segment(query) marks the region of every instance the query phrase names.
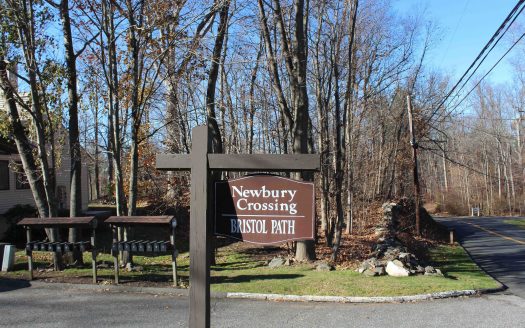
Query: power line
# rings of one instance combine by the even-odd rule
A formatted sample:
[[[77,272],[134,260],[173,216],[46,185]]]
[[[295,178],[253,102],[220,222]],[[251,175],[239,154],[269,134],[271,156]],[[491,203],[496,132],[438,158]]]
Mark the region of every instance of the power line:
[[[515,139],[515,137],[507,135],[499,134],[496,133],[498,132],[492,132],[484,129],[480,127],[474,126],[463,121],[464,122],[459,122],[455,123],[465,128],[474,131],[482,133],[495,138],[499,138],[504,139],[511,140],[511,141]]]
[[[461,118],[475,120],[480,120],[499,121],[514,121],[520,119],[518,118],[510,118],[496,117],[492,118],[488,117],[468,116],[463,115]]]
[[[486,76],[488,76],[492,71],[506,56],[525,36],[524,32],[513,44],[498,60],[481,78],[476,84],[459,102],[451,109],[449,113],[452,113],[480,84]]]
[[[466,11],[470,2],[470,0],[466,0],[462,11],[458,21],[455,26],[454,30],[450,38],[444,53],[443,54],[443,55],[440,62],[440,66],[442,65],[445,58],[448,53],[449,50],[452,42],[453,41],[457,31],[462,21]]]
[[[429,118],[429,122],[432,118],[451,96],[464,79],[474,67],[480,58],[483,57],[480,63],[480,64],[486,59],[486,55],[484,58],[483,56],[486,51],[490,48],[487,54],[491,52],[495,47],[491,47],[492,43],[498,38],[497,43],[502,37],[497,38],[504,29],[502,36],[508,31],[508,28],[505,29],[506,25],[511,21],[511,19],[513,23],[516,20],[513,17],[516,13],[521,5],[525,2],[525,0],[520,0],[511,11],[507,16],[503,22],[496,31],[471,64],[463,74],[457,82],[445,96],[436,108],[433,114]],[[479,64],[474,70],[473,73],[479,68]],[[521,13],[521,11],[517,14]],[[512,23],[508,26],[512,25]]]
[[[500,134],[496,134],[496,132],[491,132],[480,127],[473,125],[473,123],[468,123],[464,120],[459,120],[457,121],[452,123],[468,129],[472,131],[477,131],[492,137],[505,139],[509,140],[513,140],[516,138],[513,136]],[[445,138],[450,138],[448,133],[447,133],[432,126],[433,129],[437,130],[437,131],[445,136]],[[431,139],[430,140],[428,140],[436,144],[436,141]],[[504,120],[506,119],[501,119]]]
[[[525,8],[525,6],[523,6],[508,25],[505,30],[498,38],[493,44],[488,51],[483,57],[482,59],[468,77],[463,83],[462,85],[456,93],[456,95],[460,95],[459,94],[467,84],[491,52],[496,46],[503,37],[508,31],[512,25],[523,11]]]
[[[477,169],[467,164],[458,161],[451,158],[447,155],[440,154],[436,153],[433,149],[424,147],[420,147],[432,154],[436,156],[443,158],[450,163],[464,168],[470,171],[480,175],[485,176],[492,179],[498,179],[498,177],[488,174]],[[500,178],[506,181],[507,181],[507,178],[503,177]]]
[[[519,14],[523,8],[520,11],[516,17],[512,18],[518,10],[519,7],[523,4],[524,0],[520,0],[507,16],[503,22],[499,27],[494,34],[483,48],[478,55],[459,79],[457,83],[454,85],[440,105],[444,104],[460,84],[470,71],[476,64],[487,50],[488,48],[488,51],[473,71],[469,78],[471,77],[487,57],[488,55],[494,48],[508,30],[508,29],[516,19]],[[505,30],[499,37],[499,35],[503,30],[507,24],[511,19],[512,19],[512,23]]]
[[[520,10],[514,17],[503,33],[502,33],[490,48],[483,58],[472,72],[467,79],[456,93],[457,96],[460,93],[470,80],[490,53],[496,46],[503,37],[508,31],[512,25],[523,11],[524,8],[525,10],[525,6],[522,6]]]

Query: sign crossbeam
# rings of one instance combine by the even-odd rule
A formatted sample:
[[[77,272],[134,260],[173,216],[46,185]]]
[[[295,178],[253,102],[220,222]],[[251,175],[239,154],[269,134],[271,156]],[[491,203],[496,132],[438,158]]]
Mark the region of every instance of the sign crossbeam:
[[[235,171],[269,171],[282,172],[305,171],[318,171],[320,168],[320,157],[316,154],[207,154],[208,168],[212,170]],[[158,154],[156,164],[157,170],[180,171],[186,171],[191,170],[191,165],[193,158],[193,154]],[[204,159],[200,158],[195,160],[201,161]]]
[[[210,327],[210,256],[211,246],[210,242],[213,220],[213,197],[209,191],[211,186],[210,171],[246,171],[279,172],[316,171],[320,170],[320,156],[316,154],[290,154],[286,155],[268,154],[210,154],[211,144],[207,126],[197,126],[192,131],[192,147],[191,154],[157,154],[156,165],[157,170],[172,171],[191,171],[190,222],[190,306],[189,328],[201,328]]]

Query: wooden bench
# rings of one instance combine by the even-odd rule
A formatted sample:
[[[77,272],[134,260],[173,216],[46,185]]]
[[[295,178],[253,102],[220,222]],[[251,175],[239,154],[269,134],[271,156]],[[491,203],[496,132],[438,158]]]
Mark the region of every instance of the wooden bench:
[[[33,280],[33,268],[32,251],[43,251],[61,253],[71,252],[77,250],[82,252],[91,250],[92,256],[93,283],[97,282],[96,254],[95,241],[95,230],[97,226],[97,219],[92,216],[88,217],[61,217],[43,218],[24,218],[17,224],[23,226],[26,230],[27,241],[26,246],[26,254],[28,257],[28,267],[30,279]],[[31,229],[59,228],[72,228],[74,227],[81,229],[91,229],[91,235],[90,240],[75,242],[52,242],[44,240],[40,241],[33,241],[31,235]]]
[[[176,258],[178,254],[175,245],[175,230],[177,222],[174,216],[112,216],[104,222],[110,225],[113,235],[113,239],[111,251],[114,260],[115,282],[117,285],[119,282],[119,276],[118,253],[121,251],[126,251],[134,253],[153,254],[171,253],[172,257],[172,263],[173,279],[174,285],[177,285],[177,267]],[[136,228],[142,226],[166,226],[170,227],[170,240],[127,240],[121,241],[118,237],[118,228]]]

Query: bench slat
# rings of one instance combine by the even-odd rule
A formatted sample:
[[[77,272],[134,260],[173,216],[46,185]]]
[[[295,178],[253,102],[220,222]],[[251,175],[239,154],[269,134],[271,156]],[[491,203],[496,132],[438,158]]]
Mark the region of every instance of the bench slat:
[[[173,216],[112,216],[105,220],[105,223],[118,226],[128,225],[157,224],[170,224],[175,217]]]
[[[74,226],[91,225],[96,223],[96,220],[94,216],[87,217],[63,217],[43,218],[45,219],[39,218],[25,218],[18,222],[17,225],[26,226],[50,227],[57,226],[67,226],[65,227]]]

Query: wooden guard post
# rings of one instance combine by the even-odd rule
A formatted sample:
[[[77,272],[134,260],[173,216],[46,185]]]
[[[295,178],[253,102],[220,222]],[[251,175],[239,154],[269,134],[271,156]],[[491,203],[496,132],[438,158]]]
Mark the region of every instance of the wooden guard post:
[[[126,251],[144,253],[171,253],[172,257],[172,262],[173,282],[176,287],[178,282],[177,271],[177,264],[176,260],[178,253],[175,244],[175,230],[177,222],[174,216],[111,216],[105,221],[112,229],[113,238],[112,243],[111,253],[114,259],[114,265],[115,283],[119,284],[119,270],[118,257],[119,251]],[[167,226],[168,224],[170,228],[170,241],[158,240],[131,240],[119,241],[117,231],[118,227],[158,226]]]
[[[210,175],[211,170],[220,171],[233,171],[248,172],[252,171],[267,172],[318,171],[320,167],[320,154],[288,154],[284,155],[266,154],[247,155],[243,154],[211,154],[211,142],[207,126],[197,126],[192,131],[192,147],[191,154],[157,154],[156,169],[170,171],[191,171],[190,232],[190,307],[189,328],[204,328],[210,327],[210,284],[211,228],[213,220],[213,196]]]
[[[26,253],[28,257],[28,268],[31,281],[33,278],[33,270],[32,251],[46,251],[58,253],[68,252],[77,249],[81,251],[91,250],[92,256],[93,283],[97,283],[97,277],[96,258],[97,254],[95,246],[95,232],[97,225],[97,219],[93,216],[88,217],[56,217],[41,219],[43,218],[25,218],[18,223],[18,225],[24,226],[26,230],[27,241],[26,246]],[[66,242],[32,241],[31,229],[36,228],[44,229],[47,228],[71,228],[69,227],[86,228],[90,228],[91,234],[89,241],[81,241],[73,243]]]

